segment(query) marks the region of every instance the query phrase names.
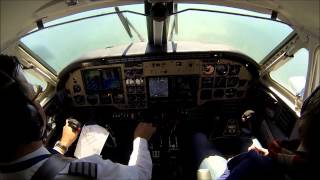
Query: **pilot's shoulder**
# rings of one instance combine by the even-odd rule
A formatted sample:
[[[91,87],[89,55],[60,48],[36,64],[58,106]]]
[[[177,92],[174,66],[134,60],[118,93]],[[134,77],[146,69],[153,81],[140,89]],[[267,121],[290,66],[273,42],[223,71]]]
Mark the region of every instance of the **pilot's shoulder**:
[[[85,179],[97,179],[98,169],[98,163],[94,162],[90,162],[89,162],[81,159],[70,162],[61,172],[60,170],[59,174],[53,179],[58,180],[62,180],[66,179],[71,180],[76,179],[74,180]]]
[[[58,176],[55,177],[55,180],[66,179],[70,180],[75,179],[77,180],[82,179],[96,179],[100,177],[98,176],[114,175],[118,175],[119,172],[117,168],[120,166],[118,163],[115,163],[108,159],[104,160],[100,155],[92,155],[84,158],[78,159],[77,159],[67,164],[67,165],[63,170],[59,172]]]
[[[68,179],[96,179],[98,175],[98,169],[99,163],[100,165],[103,160],[102,157],[98,155],[94,155],[84,158],[75,160],[67,164],[65,168],[61,171],[60,171],[58,176],[54,179],[65,179],[67,175],[68,177]]]
[[[71,162],[69,165],[68,171],[68,175],[77,176],[82,176],[95,179],[97,178],[97,163],[90,162],[74,161],[76,162]]]

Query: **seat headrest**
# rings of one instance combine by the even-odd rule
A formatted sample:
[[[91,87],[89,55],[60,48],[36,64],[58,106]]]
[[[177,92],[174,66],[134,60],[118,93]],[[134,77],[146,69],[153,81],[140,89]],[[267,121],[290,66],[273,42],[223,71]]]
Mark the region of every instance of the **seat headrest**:
[[[310,111],[314,110],[314,108],[316,108],[320,109],[320,86],[318,86],[315,91],[312,92],[312,93],[304,102],[301,109],[301,115],[302,115]]]
[[[15,80],[9,76],[9,75],[4,72],[0,70],[0,83],[1,81],[0,86],[0,90],[2,90],[6,89],[11,86],[11,85],[15,83]]]

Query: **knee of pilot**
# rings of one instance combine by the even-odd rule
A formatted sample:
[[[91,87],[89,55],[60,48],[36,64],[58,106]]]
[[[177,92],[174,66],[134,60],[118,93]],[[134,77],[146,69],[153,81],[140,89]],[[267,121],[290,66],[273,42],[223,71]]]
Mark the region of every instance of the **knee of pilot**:
[[[272,160],[270,157],[265,156],[261,155],[258,153],[254,151],[249,151],[248,154],[249,157],[248,157],[251,161],[252,163],[258,167],[259,166],[262,164],[267,167],[270,166],[272,166],[273,165]]]
[[[210,156],[204,159],[201,163],[198,170],[197,174],[199,174],[199,172],[201,172],[205,170],[208,170],[209,173],[211,178],[208,179],[216,179],[220,177],[226,171],[227,167],[227,160],[222,157],[216,155],[214,156]],[[199,176],[198,175],[198,180],[204,178],[199,178]]]

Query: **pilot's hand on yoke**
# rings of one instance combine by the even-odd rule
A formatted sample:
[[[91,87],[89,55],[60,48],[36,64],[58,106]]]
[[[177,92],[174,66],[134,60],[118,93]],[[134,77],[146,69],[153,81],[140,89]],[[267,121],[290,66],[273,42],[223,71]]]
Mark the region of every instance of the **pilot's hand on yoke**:
[[[254,142],[248,149],[248,151],[252,151],[251,150],[255,151],[260,154],[264,156],[268,156],[269,152],[268,149],[267,149],[255,144]]]
[[[153,126],[152,123],[146,123],[142,122],[138,124],[135,130],[134,135],[134,139],[136,139],[138,137],[143,138],[147,140],[149,140],[156,130],[156,127]]]
[[[60,141],[62,144],[67,146],[68,147],[72,145],[72,144],[77,138],[79,134],[79,130],[73,130],[69,124],[69,120],[66,120],[66,123],[64,127],[63,126],[63,131],[61,140]]]
[[[55,145],[54,149],[59,152],[59,153],[64,154],[72,144],[77,138],[79,134],[80,130],[80,127],[79,129],[71,128],[74,127],[69,124],[69,120],[67,118],[65,126],[63,128],[62,136],[60,140]]]

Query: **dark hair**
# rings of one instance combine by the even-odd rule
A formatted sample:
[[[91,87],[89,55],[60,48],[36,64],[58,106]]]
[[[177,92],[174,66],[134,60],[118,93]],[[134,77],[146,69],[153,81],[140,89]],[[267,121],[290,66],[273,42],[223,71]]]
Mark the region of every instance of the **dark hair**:
[[[310,155],[310,157],[314,160],[320,160],[319,155],[320,157],[320,143],[318,142],[320,138],[320,85],[310,96],[305,102],[303,105],[301,112],[301,127],[300,132],[302,142],[304,146]]]
[[[37,109],[32,101],[26,96],[28,89],[21,84],[17,79],[20,64],[16,57],[4,55],[0,55],[0,93],[1,105],[0,109],[1,119],[0,134],[1,142],[7,146],[0,149],[0,161],[4,161],[11,158],[9,154],[14,153],[17,148],[23,144],[27,144],[31,142],[39,140],[42,138],[42,134],[41,130],[44,125],[43,121]]]

